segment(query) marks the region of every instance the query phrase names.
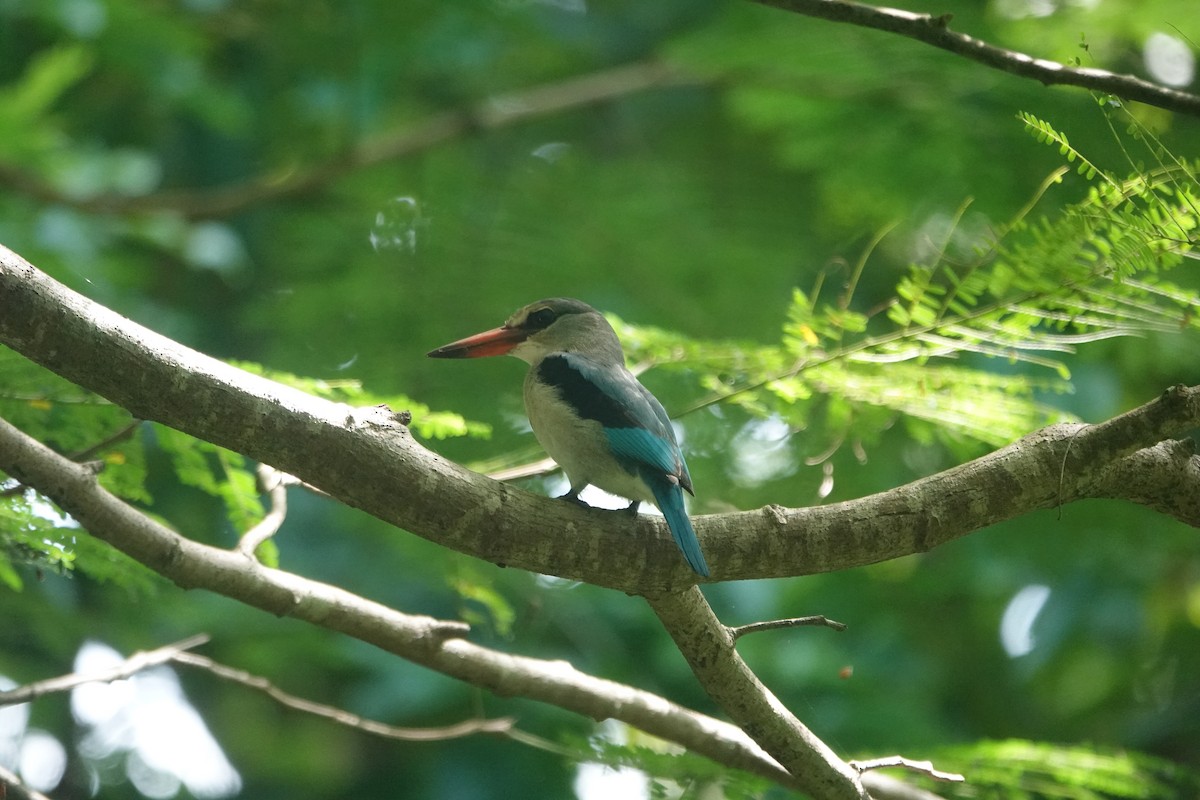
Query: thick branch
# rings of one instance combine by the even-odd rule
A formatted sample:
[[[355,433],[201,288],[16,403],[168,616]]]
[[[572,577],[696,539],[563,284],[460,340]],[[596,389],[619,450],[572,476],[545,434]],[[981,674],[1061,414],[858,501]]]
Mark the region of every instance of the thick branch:
[[[730,767],[761,775],[785,786],[795,786],[795,780],[738,728],[669,702],[656,695],[578,672],[569,664],[506,654],[465,641],[466,625],[401,613],[338,588],[266,567],[238,553],[214,548],[185,539],[121,501],[99,486],[92,471],[65,459],[0,419],[0,468],[40,491],[73,515],[87,530],[184,588],[203,588],[277,615],[288,615],[361,640],[413,662],[503,696],[520,696],[545,702],[597,720],[614,718]]]
[[[681,592],[648,598],[653,609],[692,669],[703,688],[737,724],[794,776],[803,790],[815,797],[865,800],[867,795],[858,779],[858,773],[840,758],[794,716],[758,679],[737,653],[732,632],[718,620],[697,586]]]
[[[533,118],[591,105],[653,88],[692,83],[698,81],[658,62],[639,62],[489,98],[472,106],[436,113],[324,163],[280,173],[265,174],[237,184],[204,191],[175,190],[133,197],[111,194],[82,199],[63,192],[16,165],[0,162],[0,182],[43,202],[67,205],[92,213],[133,213],[172,211],[191,218],[222,217],[262,203],[317,190],[353,172],[403,157],[479,129],[501,128]]]
[[[129,409],[138,418],[157,421],[259,460],[316,486],[337,499],[444,546],[494,562],[640,594],[677,591],[696,580],[678,553],[662,520],[557,503],[466,470],[423,448],[386,410],[353,408],[313,397],[198,354],[68,290],[7,249],[0,247],[0,341],[62,376]],[[717,580],[792,576],[844,569],[925,551],[1005,519],[1089,497],[1125,496],[1109,483],[1126,456],[1200,427],[1200,388],[1176,387],[1153,402],[1100,425],[1056,425],[982,458],[887,492],[833,505],[796,509],[771,506],[755,511],[697,517],[694,523]]]
[[[1200,458],[1197,459],[1195,442],[1191,439],[1166,441],[1141,450],[1117,462],[1098,480],[1095,492],[1112,498],[1127,500],[1163,513],[1195,527],[1200,527]]]
[[[981,40],[949,29],[950,14],[935,16],[841,0],[754,0],[754,2],[806,16],[881,30],[911,38],[1017,76],[1035,79],[1047,85],[1067,85],[1109,94],[1190,115],[1200,116],[1200,96],[1161,86],[1134,76],[1118,74],[1100,69],[1075,67],[995,46]]]

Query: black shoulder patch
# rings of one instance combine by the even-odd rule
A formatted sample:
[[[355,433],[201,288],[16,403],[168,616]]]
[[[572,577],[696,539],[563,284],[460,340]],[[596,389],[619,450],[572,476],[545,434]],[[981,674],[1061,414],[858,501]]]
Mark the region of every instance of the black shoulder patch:
[[[638,427],[636,423],[622,406],[592,382],[570,363],[565,356],[552,355],[543,359],[538,367],[538,377],[540,381],[555,388],[563,401],[571,407],[580,418],[596,420],[606,428],[623,428]]]

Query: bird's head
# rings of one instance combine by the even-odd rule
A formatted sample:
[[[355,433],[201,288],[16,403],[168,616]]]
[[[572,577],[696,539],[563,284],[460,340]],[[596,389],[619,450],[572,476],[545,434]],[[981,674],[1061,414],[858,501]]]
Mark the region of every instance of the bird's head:
[[[431,351],[428,355],[435,358],[471,358],[510,354],[532,364],[553,352],[574,352],[600,359],[615,359],[623,364],[623,357],[618,340],[610,325],[598,311],[583,302],[568,298],[550,298],[531,303],[512,314],[502,326],[455,341]]]

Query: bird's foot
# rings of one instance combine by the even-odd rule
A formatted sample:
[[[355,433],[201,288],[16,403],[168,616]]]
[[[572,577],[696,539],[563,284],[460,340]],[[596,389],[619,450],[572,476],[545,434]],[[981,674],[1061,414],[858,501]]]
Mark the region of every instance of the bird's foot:
[[[625,511],[629,516],[636,517],[638,514],[638,510],[641,501],[632,501]]]
[[[586,507],[591,507],[579,497],[580,490],[576,489],[573,489],[565,494],[559,496],[555,499],[565,500],[579,506]]]

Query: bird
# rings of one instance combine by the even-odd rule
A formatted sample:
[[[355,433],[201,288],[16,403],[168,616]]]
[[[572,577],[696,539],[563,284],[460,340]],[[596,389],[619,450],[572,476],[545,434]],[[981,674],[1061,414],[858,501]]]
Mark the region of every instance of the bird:
[[[662,511],[674,540],[691,568],[700,576],[709,577],[710,572],[684,504],[684,491],[694,495],[692,481],[668,415],[659,401],[628,370],[619,338],[604,316],[592,306],[572,298],[548,298],[528,304],[511,315],[502,326],[446,344],[428,353],[433,358],[472,358],[510,354],[530,364],[522,389],[526,411],[534,436],[567,475],[571,488],[562,498],[583,504],[578,495],[589,484],[631,501],[628,511],[635,514],[641,502],[651,502]]]

